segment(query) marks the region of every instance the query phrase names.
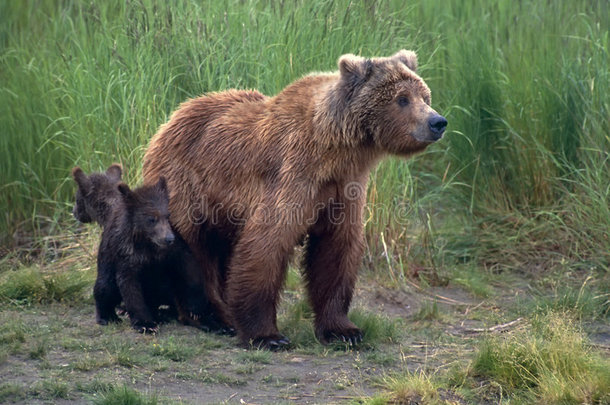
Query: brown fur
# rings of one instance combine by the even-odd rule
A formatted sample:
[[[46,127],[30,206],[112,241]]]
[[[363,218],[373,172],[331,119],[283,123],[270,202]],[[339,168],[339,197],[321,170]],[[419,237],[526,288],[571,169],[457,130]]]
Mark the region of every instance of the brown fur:
[[[291,84],[276,96],[269,98],[255,91],[232,90],[209,94],[183,103],[151,141],[144,160],[144,179],[149,184],[165,175],[170,187],[170,209],[172,222],[190,246],[202,267],[202,283],[208,288],[208,296],[225,320],[234,324],[242,341],[274,346],[287,343],[276,328],[276,308],[288,260],[295,245],[307,235],[305,276],[315,317],[316,336],[324,342],[334,339],[360,340],[361,332],[347,317],[364,245],[361,216],[366,199],[366,186],[371,168],[388,153],[407,156],[424,149],[442,135],[446,121],[430,108],[430,90],[416,72],[416,55],[410,51],[401,51],[391,57],[367,59],[350,55],[341,56],[338,73],[309,75]]]

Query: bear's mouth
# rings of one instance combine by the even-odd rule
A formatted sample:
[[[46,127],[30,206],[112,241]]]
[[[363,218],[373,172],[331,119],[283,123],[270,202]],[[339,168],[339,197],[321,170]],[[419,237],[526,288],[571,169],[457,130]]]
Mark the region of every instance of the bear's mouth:
[[[426,146],[434,143],[443,138],[443,133],[439,134],[434,134],[429,131],[425,131],[424,135],[420,132],[415,133],[412,137],[419,143],[425,144]]]

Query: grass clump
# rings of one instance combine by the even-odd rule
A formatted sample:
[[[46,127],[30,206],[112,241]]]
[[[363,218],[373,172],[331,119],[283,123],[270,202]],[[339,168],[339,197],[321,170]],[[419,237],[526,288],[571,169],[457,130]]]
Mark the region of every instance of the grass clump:
[[[438,381],[430,376],[422,370],[415,372],[408,372],[402,375],[385,377],[380,384],[384,391],[383,393],[365,401],[366,405],[397,404],[424,404],[433,405],[450,404],[454,403],[448,397],[454,397],[454,394],[449,394],[446,390],[442,389]]]
[[[29,354],[30,359],[33,359],[40,360],[44,359],[49,350],[49,344],[47,340],[45,339],[40,339],[31,347],[28,354]]]
[[[15,319],[8,319],[0,325],[0,345],[7,345],[23,343],[26,341],[26,336],[30,334],[31,330],[21,320]]]
[[[93,403],[97,405],[157,405],[159,402],[157,395],[146,395],[124,385],[119,387],[115,386],[101,390],[99,397],[93,399]]]
[[[500,386],[503,391],[516,398],[534,398],[541,403],[555,404],[603,403],[610,400],[610,361],[591,350],[582,334],[576,327],[567,314],[562,312],[552,312],[545,315],[536,315],[525,329],[518,330],[507,336],[490,338],[483,343],[472,364],[472,375],[478,378],[485,378]]]
[[[183,362],[191,358],[194,354],[194,350],[191,346],[180,343],[176,341],[172,335],[169,338],[152,344],[152,352],[153,356],[159,356],[170,360],[176,362]]]
[[[49,400],[66,399],[70,398],[70,387],[67,383],[57,380],[45,380],[35,384],[29,388],[27,392],[28,396]]]
[[[460,286],[478,298],[489,298],[493,293],[493,289],[490,284],[488,275],[482,271],[473,266],[472,266],[454,271],[451,277],[451,283],[453,283]]]
[[[91,273],[71,269],[60,271],[45,271],[36,265],[3,272],[0,276],[0,303],[7,303],[19,305],[25,305],[39,303],[62,302],[72,302],[84,300],[92,284]]]
[[[24,388],[20,385],[12,383],[2,383],[0,386],[0,403],[16,402],[20,400],[24,399],[25,395],[24,392]]]
[[[313,348],[318,345],[313,326],[313,312],[309,304],[306,299],[301,299],[293,303],[290,303],[284,314],[279,319],[279,331],[289,337],[292,347],[299,348]]]
[[[112,383],[99,380],[98,378],[94,378],[92,381],[84,383],[82,382],[76,382],[76,389],[81,392],[86,393],[93,394],[100,393],[104,393],[112,391],[114,387]]]
[[[438,321],[443,319],[443,315],[440,309],[436,300],[432,301],[432,302],[428,301],[424,301],[421,306],[417,313],[414,314],[411,319],[415,321]]]
[[[593,277],[588,277],[579,288],[566,285],[563,283],[552,288],[552,294],[548,294],[542,293],[535,295],[533,302],[534,307],[532,312],[537,313],[545,313],[553,311],[558,312],[565,312],[569,313],[580,320],[597,320],[595,319],[607,320],[610,316],[610,295],[608,285],[596,283]]]
[[[272,353],[267,350],[250,350],[242,353],[238,356],[238,360],[242,362],[251,363],[266,364],[270,364],[272,360]]]
[[[71,363],[70,365],[71,369],[78,371],[90,371],[110,366],[112,363],[112,359],[108,356],[102,357],[98,357],[92,356],[87,353]]]
[[[374,347],[381,343],[387,343],[396,342],[402,334],[401,331],[401,325],[399,321],[385,316],[370,312],[365,311],[361,309],[355,309],[350,312],[349,316],[350,320],[363,330],[363,344],[367,347]]]
[[[122,341],[114,344],[114,346],[110,352],[112,358],[115,364],[119,365],[126,368],[131,368],[139,366],[146,363],[146,356],[145,356],[137,350],[138,346],[134,346],[128,341]]]

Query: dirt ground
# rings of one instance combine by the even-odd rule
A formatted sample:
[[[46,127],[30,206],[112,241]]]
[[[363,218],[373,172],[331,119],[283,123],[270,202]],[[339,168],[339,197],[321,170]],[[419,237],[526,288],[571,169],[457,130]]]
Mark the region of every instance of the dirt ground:
[[[300,404],[353,402],[379,393],[379,380],[395,373],[423,370],[433,374],[456,365],[464,366],[470,360],[482,333],[502,333],[502,328],[518,327],[519,317],[502,309],[523,291],[511,288],[492,301],[475,297],[457,287],[420,289],[416,287],[390,289],[365,279],[360,281],[352,308],[379,317],[386,323],[398,327],[397,332],[369,346],[353,349],[342,346],[323,346],[315,342],[283,352],[271,353],[242,349],[234,337],[218,336],[172,322],[161,326],[159,334],[152,336],[139,335],[130,329],[127,322],[114,326],[101,327],[95,324],[93,303],[75,305],[59,304],[0,310],[0,341],[3,351],[0,355],[0,386],[15,393],[0,395],[0,401],[28,404],[45,403],[89,403],[100,396],[104,386],[124,384],[144,394],[157,396],[160,403],[236,403],[245,404],[290,403]],[[607,325],[593,325],[591,339],[602,347],[609,345],[610,331]],[[280,326],[294,297],[285,296],[280,313]],[[452,403],[467,403],[456,396]]]

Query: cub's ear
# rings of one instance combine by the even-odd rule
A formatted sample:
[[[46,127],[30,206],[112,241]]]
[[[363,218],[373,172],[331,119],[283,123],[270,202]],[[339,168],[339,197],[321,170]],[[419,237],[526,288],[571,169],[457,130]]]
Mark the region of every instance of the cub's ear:
[[[115,163],[108,167],[106,171],[106,175],[112,180],[117,181],[117,182],[121,180],[122,174],[122,167],[118,164]]]
[[[397,59],[407,66],[411,71],[416,72],[418,64],[417,59],[417,54],[413,51],[403,49],[398,52],[392,56],[392,59]]]
[[[338,62],[339,72],[340,70],[341,77],[349,79],[350,78],[355,78],[361,80],[367,79],[371,72],[372,64],[370,60],[363,57],[352,55],[354,54],[346,54],[341,56]]]
[[[88,177],[87,176],[80,167],[74,167],[72,170],[72,176],[80,189],[86,194],[87,193],[88,193],[91,187],[91,183]]]
[[[122,182],[117,185],[117,187],[120,193],[123,201],[126,207],[130,212],[135,207],[139,206],[139,201],[137,195],[131,190],[127,184]]]
[[[121,182],[121,183],[118,184],[117,187],[122,196],[126,199],[130,199],[133,197],[133,193],[127,184]]]
[[[156,188],[162,192],[167,194],[168,192],[167,182],[165,177],[164,176],[160,176],[158,181],[156,184]]]

